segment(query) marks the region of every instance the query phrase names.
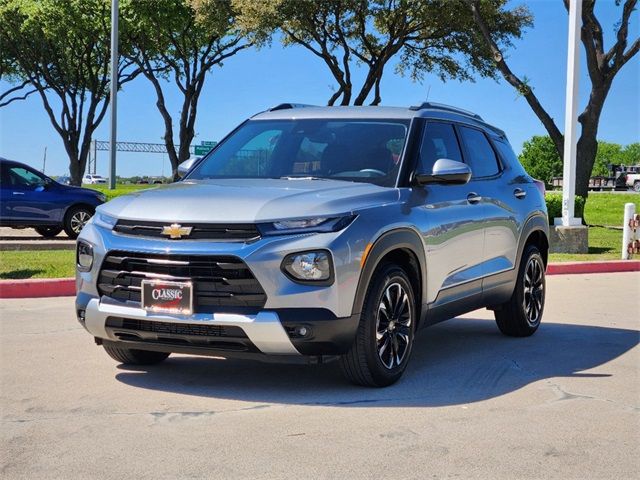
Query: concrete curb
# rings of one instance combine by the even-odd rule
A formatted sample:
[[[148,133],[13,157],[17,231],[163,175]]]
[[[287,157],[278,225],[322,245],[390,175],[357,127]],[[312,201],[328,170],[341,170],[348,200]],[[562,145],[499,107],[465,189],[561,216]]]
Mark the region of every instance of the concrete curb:
[[[75,295],[75,278],[57,279],[38,279],[16,280],[0,280],[0,298],[28,298],[51,297],[71,296]]]
[[[61,279],[38,279],[16,280],[0,280],[0,298],[31,298],[50,297],[71,296],[75,295],[75,278],[63,278]],[[548,264],[546,275],[555,275],[601,273],[629,272],[640,271],[640,260],[622,261],[570,262]]]
[[[572,274],[607,273],[640,271],[640,260],[621,260],[619,261],[604,261],[582,262],[572,262],[552,263],[547,266],[547,275]]]
[[[75,240],[8,240],[0,240],[0,251],[35,251],[58,250],[74,250],[76,245]]]

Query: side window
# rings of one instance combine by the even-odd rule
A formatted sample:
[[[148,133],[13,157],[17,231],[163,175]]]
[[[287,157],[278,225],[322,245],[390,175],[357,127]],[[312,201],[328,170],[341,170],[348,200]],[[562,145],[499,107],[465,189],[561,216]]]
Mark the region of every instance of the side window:
[[[432,172],[434,163],[439,159],[448,159],[458,161],[463,161],[454,128],[451,124],[436,122],[429,122],[426,126],[421,144],[419,161],[418,172],[427,174]]]
[[[473,178],[491,176],[499,173],[499,168],[496,156],[488,140],[482,131],[472,128],[461,126],[459,130],[464,144],[466,153],[465,160],[471,169]]]
[[[31,171],[21,167],[13,167],[8,169],[8,180],[11,185],[26,188],[34,188],[43,184],[44,183],[44,179],[35,173]]]

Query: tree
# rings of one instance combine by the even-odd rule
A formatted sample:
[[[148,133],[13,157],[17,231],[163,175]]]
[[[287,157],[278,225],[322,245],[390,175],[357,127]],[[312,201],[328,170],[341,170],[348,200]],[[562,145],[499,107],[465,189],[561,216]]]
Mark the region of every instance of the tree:
[[[561,159],[553,142],[549,136],[534,136],[529,140],[524,142],[522,150],[519,156],[519,159],[526,171],[535,178],[544,181],[549,186],[553,177],[562,176],[563,168],[563,164]]]
[[[46,112],[54,128],[62,139],[69,161],[70,176],[74,185],[80,185],[87,163],[92,135],[104,117],[108,105],[109,89],[109,61],[110,9],[108,0],[1,0],[0,5],[0,43],[3,47],[2,55],[10,69],[11,77],[19,86],[23,84],[33,89],[40,97]],[[123,84],[133,79],[138,73],[130,69],[131,62],[121,61],[118,66],[119,82]]]
[[[626,0],[623,5],[620,20],[615,27],[615,43],[607,50],[605,46],[603,29],[594,12],[595,0],[583,0],[581,13],[582,19],[581,38],[586,54],[586,63],[591,85],[590,97],[585,108],[578,118],[581,128],[581,133],[577,145],[576,178],[576,194],[587,197],[588,191],[588,183],[596,158],[598,147],[597,137],[599,121],[603,107],[615,77],[624,65],[640,51],[640,38],[635,39],[628,49],[629,26],[630,18],[636,7],[637,0]],[[524,79],[516,75],[508,65],[502,49],[497,40],[501,37],[495,35],[487,13],[487,5],[479,0],[469,0],[469,5],[479,30],[485,43],[492,51],[496,68],[502,75],[526,100],[549,134],[561,158],[564,150],[564,138],[554,120],[544,108],[535,94],[532,86]],[[563,0],[567,11],[569,7],[569,0]],[[617,0],[616,4],[621,4],[621,0]]]
[[[563,162],[550,136],[534,136],[524,143],[519,159],[526,171],[535,178],[545,181],[547,185],[551,184],[551,178],[562,176],[563,172]],[[635,143],[625,146],[615,143],[599,140],[593,169],[589,176],[610,176],[609,165],[635,165],[640,163],[640,143]]]
[[[493,76],[495,72],[490,51],[480,39],[474,25],[473,17],[462,0],[303,0],[233,0],[239,12],[239,24],[260,43],[267,44],[275,33],[279,33],[284,45],[300,45],[324,62],[337,83],[337,88],[328,100],[328,104],[362,105],[370,98],[372,106],[381,103],[380,85],[386,67],[393,58],[399,59],[395,69],[401,73],[409,73],[413,80],[421,80],[426,73],[433,73],[444,79],[472,80],[472,71],[482,76]],[[511,45],[511,39],[520,37],[522,29],[530,24],[529,12],[523,7],[508,10],[501,8],[505,0],[490,0],[485,11],[490,20],[498,44],[507,47]],[[366,73],[361,85],[354,90],[353,70],[355,65],[363,65]]]
[[[208,73],[215,66],[222,66],[224,61],[250,45],[234,26],[234,13],[229,1],[201,0],[197,3],[186,0],[130,0],[122,3],[122,32],[130,48],[122,53],[136,64],[153,87],[156,94],[156,105],[164,121],[164,139],[171,164],[174,179],[178,178],[177,169],[179,164],[189,158],[189,148],[194,137],[198,103]],[[182,95],[182,100],[177,127],[166,103],[166,88],[171,78]],[[177,129],[178,145],[174,141]]]

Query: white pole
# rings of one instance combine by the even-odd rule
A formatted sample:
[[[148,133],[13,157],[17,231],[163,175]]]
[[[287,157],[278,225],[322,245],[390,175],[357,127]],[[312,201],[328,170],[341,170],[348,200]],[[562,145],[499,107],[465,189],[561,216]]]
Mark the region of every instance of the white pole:
[[[569,15],[567,68],[564,139],[563,186],[562,218],[554,220],[554,224],[560,224],[564,226],[570,226],[581,225],[581,219],[574,217],[575,209],[576,154],[577,148],[577,137],[576,132],[578,123],[577,119],[579,76],[579,48],[581,24],[582,0],[570,0]]]
[[[112,0],[111,11],[111,66],[110,89],[110,112],[111,116],[110,129],[110,143],[109,176],[109,189],[115,189],[116,183],[116,153],[117,131],[117,101],[118,79],[118,23],[119,11],[118,0]]]
[[[630,221],[634,219],[635,213],[635,203],[626,203],[624,209],[623,237],[622,240],[622,254],[621,256],[622,260],[628,260],[631,256],[628,252],[628,247],[634,236],[634,229],[630,225]]]

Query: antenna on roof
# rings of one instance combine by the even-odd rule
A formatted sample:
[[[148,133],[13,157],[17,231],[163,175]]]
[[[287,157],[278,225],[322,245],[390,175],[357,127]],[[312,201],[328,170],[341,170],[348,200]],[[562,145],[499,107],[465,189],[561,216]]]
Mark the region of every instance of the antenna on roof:
[[[431,84],[430,86],[429,84],[426,97],[425,101],[428,102],[431,88]]]

